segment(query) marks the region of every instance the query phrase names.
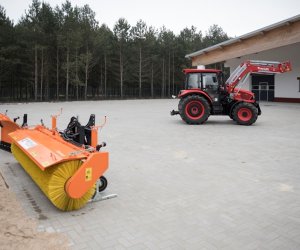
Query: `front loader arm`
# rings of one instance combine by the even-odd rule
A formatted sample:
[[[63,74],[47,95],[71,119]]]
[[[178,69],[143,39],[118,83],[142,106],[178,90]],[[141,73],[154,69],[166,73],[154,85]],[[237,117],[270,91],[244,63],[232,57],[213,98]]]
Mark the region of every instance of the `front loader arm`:
[[[236,86],[243,80],[244,80],[249,73],[273,74],[278,74],[287,72],[291,71],[291,63],[288,61],[284,62],[280,62],[264,61],[249,60],[244,62],[235,69],[235,70],[230,76],[226,82],[227,86],[227,89],[228,93],[233,93]]]

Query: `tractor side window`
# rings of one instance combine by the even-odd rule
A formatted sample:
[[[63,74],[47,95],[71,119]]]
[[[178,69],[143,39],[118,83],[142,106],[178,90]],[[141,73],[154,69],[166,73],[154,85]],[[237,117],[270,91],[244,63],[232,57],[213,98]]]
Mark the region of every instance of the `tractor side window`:
[[[191,73],[187,75],[187,89],[191,89],[200,88],[200,83],[201,77],[199,73]]]
[[[219,86],[218,79],[216,73],[204,73],[203,76],[203,88],[210,89],[216,91],[217,91]]]

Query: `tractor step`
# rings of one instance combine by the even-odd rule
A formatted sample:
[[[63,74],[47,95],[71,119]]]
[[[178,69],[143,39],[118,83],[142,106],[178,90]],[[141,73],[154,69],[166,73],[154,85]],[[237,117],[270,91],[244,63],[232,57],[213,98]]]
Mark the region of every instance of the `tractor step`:
[[[212,108],[214,116],[215,115],[222,115],[223,113],[223,106],[218,102],[214,102]]]

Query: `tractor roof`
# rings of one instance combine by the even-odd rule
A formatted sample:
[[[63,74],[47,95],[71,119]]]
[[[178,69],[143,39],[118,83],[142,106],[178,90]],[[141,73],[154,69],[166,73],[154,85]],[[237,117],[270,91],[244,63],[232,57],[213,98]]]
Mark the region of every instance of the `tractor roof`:
[[[184,69],[183,71],[185,74],[190,73],[217,73],[222,72],[221,70],[211,69]]]

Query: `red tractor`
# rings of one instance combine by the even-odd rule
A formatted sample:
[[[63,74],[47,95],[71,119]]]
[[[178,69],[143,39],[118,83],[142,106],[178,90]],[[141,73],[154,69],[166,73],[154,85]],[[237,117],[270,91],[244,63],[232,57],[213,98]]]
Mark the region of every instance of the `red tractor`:
[[[185,89],[180,91],[178,97],[180,100],[178,106],[178,111],[172,110],[170,115],[175,115],[179,114],[184,121],[189,124],[201,124],[205,122],[210,115],[227,115],[236,122],[241,125],[249,125],[253,124],[261,113],[261,109],[255,99],[254,93],[248,90],[241,89],[250,73],[263,74],[276,74],[291,71],[291,66],[290,62],[285,62],[257,61],[252,60],[241,63],[225,82],[223,74],[221,70],[209,69],[186,69],[182,72],[186,74]]]

